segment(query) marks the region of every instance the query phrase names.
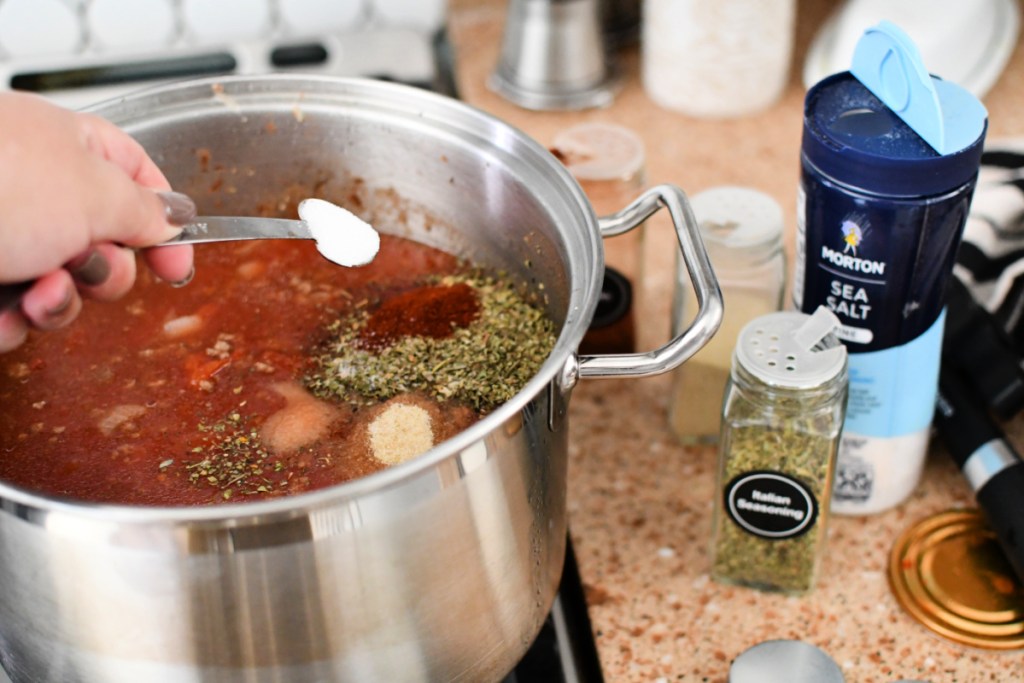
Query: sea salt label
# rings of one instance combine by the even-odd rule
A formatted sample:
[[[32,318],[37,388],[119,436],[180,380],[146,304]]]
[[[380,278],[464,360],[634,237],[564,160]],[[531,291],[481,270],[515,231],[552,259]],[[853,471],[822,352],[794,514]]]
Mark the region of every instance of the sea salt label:
[[[364,265],[373,260],[379,250],[381,238],[374,228],[348,210],[322,199],[310,198],[302,201],[298,207],[299,217],[308,224],[311,233],[321,254],[326,258],[337,264],[350,267]]]
[[[837,334],[849,351],[849,399],[836,468],[831,510],[843,514],[869,514],[888,509],[906,499],[918,482],[924,463],[936,397],[944,326],[943,280],[949,274],[956,243],[956,221],[965,207],[963,197],[943,197],[917,207],[908,201],[875,199],[867,203],[860,195],[825,191],[826,186],[805,169],[802,179],[802,218],[809,222],[799,224],[801,285],[797,305],[806,312],[819,305],[827,306],[842,322]],[[948,208],[949,218],[936,228],[937,219],[928,219],[932,212]]]

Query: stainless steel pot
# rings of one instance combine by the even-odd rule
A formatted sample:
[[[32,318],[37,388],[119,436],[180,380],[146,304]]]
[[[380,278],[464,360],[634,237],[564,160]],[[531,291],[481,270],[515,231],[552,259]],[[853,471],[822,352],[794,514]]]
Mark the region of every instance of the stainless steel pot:
[[[129,682],[486,681],[499,679],[515,665],[538,631],[554,599],[566,537],[566,408],[571,390],[580,377],[643,376],[673,368],[696,351],[713,335],[723,313],[720,294],[683,193],[672,186],[655,187],[619,214],[599,221],[575,181],[544,148],[510,126],[455,101],[406,87],[368,81],[275,76],[193,81],[159,88],[102,105],[95,111],[129,130],[155,158],[177,188],[196,196],[204,213],[253,213],[255,201],[297,184],[320,194],[352,192],[376,226],[458,252],[484,265],[504,269],[545,297],[548,312],[560,327],[556,347],[535,377],[512,400],[466,431],[408,463],[334,488],[262,503],[204,508],[130,508],[53,500],[0,484],[0,660],[15,682]],[[660,349],[636,355],[578,357],[576,350],[597,305],[603,262],[601,236],[625,232],[661,207],[669,209],[701,306],[692,327]]]

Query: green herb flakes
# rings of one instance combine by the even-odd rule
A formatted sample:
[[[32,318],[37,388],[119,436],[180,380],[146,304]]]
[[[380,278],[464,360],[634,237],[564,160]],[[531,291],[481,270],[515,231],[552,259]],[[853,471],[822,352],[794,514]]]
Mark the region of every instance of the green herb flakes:
[[[223,422],[219,422],[210,427],[199,426],[199,432],[208,434],[206,445],[193,447],[190,451],[202,458],[185,464],[184,469],[190,482],[197,487],[209,487],[219,490],[223,499],[228,501],[234,494],[251,495],[271,492],[275,486],[275,482],[263,476],[265,469],[272,466],[267,461],[271,454],[262,446],[257,430],[245,427],[246,420],[239,412],[233,412]],[[169,458],[160,464],[160,472],[167,471],[175,461]],[[272,467],[278,472],[284,469],[278,460]]]
[[[306,379],[307,386],[316,396],[366,404],[381,402],[403,393],[422,392],[441,402],[454,401],[470,406],[479,412],[487,412],[508,400],[528,382],[551,352],[555,342],[554,325],[541,310],[529,305],[510,284],[477,273],[440,278],[441,285],[468,284],[479,295],[480,313],[467,327],[454,327],[451,335],[441,338],[406,336],[381,349],[366,349],[359,344],[359,336],[369,319],[368,302],[347,318],[338,321],[333,327],[336,336],[316,360],[316,371]]]
[[[812,587],[825,531],[825,523],[816,523],[804,534],[792,538],[774,539],[759,536],[734,523],[721,508],[718,512],[712,576],[718,580],[771,590],[797,594],[805,592]],[[801,483],[819,504],[829,505],[829,489],[835,447],[829,434],[808,433],[795,424],[737,426],[727,435],[729,456],[723,466],[721,481],[729,482],[750,472],[775,472]]]
[[[845,371],[815,386],[796,389],[771,386],[739,365],[734,366],[724,401],[722,439],[720,445],[717,500],[714,515],[711,577],[717,581],[797,595],[809,591],[814,585],[825,542],[833,472],[845,407],[847,385]]]

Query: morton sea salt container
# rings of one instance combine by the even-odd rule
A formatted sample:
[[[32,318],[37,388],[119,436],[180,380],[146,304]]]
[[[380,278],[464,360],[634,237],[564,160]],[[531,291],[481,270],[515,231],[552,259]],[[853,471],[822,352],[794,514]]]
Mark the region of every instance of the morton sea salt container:
[[[901,503],[917,485],[924,461],[935,404],[944,321],[944,296],[976,181],[987,123],[985,107],[963,88],[928,75],[915,46],[899,28],[885,21],[865,32],[855,50],[851,71],[827,77],[810,89],[805,99],[801,180],[797,205],[798,228],[793,293],[796,308],[808,313],[825,304],[843,323],[838,334],[849,350],[849,400],[835,477],[832,510],[848,514],[874,513]]]

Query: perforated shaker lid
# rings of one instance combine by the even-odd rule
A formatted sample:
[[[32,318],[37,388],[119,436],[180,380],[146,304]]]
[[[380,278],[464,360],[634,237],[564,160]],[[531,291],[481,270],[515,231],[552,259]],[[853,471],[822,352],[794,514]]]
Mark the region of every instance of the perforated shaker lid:
[[[702,191],[691,198],[690,204],[706,242],[720,244],[725,247],[742,249],[763,246],[781,242],[784,226],[783,211],[778,202],[766,193],[751,188],[736,186],[719,186]]]
[[[791,311],[771,313],[757,318],[747,324],[740,332],[734,353],[734,361],[768,385],[796,389],[817,387],[839,375],[846,368],[846,349],[833,333],[840,325],[839,319],[827,308],[820,305],[813,315]]]

